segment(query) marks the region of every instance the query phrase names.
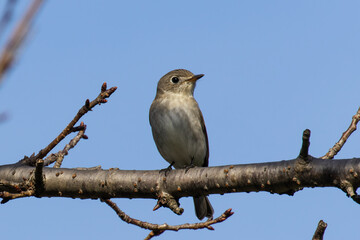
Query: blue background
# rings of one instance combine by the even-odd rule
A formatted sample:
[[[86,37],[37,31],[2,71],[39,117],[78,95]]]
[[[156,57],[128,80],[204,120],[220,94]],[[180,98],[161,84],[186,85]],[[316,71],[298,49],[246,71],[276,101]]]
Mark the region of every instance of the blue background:
[[[157,81],[168,71],[178,68],[185,68],[197,74],[206,74],[197,84],[195,95],[204,115],[210,142],[210,166],[284,160],[295,158],[300,151],[302,131],[307,128],[312,130],[310,153],[314,156],[323,156],[347,128],[359,105],[360,26],[359,1],[313,1],[193,1],[48,1],[43,7],[15,64],[0,87],[0,112],[8,113],[9,119],[0,125],[1,164],[12,163],[43,148],[62,130],[88,98],[92,99],[96,97],[104,81],[119,88],[106,104],[97,107],[82,119],[88,126],[87,133],[89,140],[82,140],[65,159],[63,167],[89,167],[100,165],[104,168],[117,167],[123,169],[160,169],[169,165],[161,157],[154,144],[148,120],[148,111],[155,94]],[[347,197],[341,190],[334,188],[316,188],[299,191],[293,197],[266,193],[241,193],[209,196],[217,216],[227,209],[232,207],[235,214],[224,223],[214,225],[215,231],[203,230],[194,231],[166,232],[157,239],[311,239],[320,218],[329,224],[324,239],[353,239],[359,226],[360,206]],[[11,201],[0,207],[2,239],[76,239],[143,239],[149,232],[122,222],[108,206],[95,200],[78,200],[54,198],[28,198]],[[180,201],[185,210],[181,217],[163,208],[153,213],[154,200],[134,199],[115,199],[121,209],[135,218],[156,223],[178,224],[197,221],[193,209],[193,199],[184,198]],[[359,157],[360,134],[356,131],[336,158]],[[21,16],[30,1],[20,1],[7,34]],[[61,149],[73,135],[56,148]],[[6,36],[0,36],[0,44],[4,43]]]

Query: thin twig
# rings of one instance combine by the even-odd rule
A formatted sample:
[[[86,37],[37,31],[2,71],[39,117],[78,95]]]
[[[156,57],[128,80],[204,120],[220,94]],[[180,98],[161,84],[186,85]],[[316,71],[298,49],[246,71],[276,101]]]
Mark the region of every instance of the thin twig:
[[[110,97],[112,93],[116,91],[117,87],[113,87],[107,90],[107,86],[104,82],[101,88],[101,92],[94,100],[90,102],[89,99],[86,100],[85,105],[81,108],[73,119],[65,128],[48,146],[41,150],[39,152],[36,156],[24,159],[20,162],[24,163],[24,162],[30,165],[34,165],[37,159],[41,159],[45,157],[53,148],[69,134],[73,132],[74,126],[79,120],[79,119],[94,107],[99,104],[105,103],[107,102],[106,98]]]
[[[65,156],[68,155],[68,151],[76,146],[80,139],[87,139],[88,137],[84,134],[86,129],[86,125],[82,122],[81,121],[80,126],[72,128],[75,129],[79,132],[78,133],[69,143],[65,145],[64,149],[54,154],[52,154],[48,157],[45,160],[44,165],[47,166],[55,162],[54,168],[60,168],[62,163]]]
[[[147,229],[152,230],[149,235],[146,239],[150,239],[154,236],[157,236],[167,230],[176,231],[183,229],[201,229],[206,228],[210,230],[215,230],[211,225],[225,221],[228,218],[233,214],[232,209],[226,210],[222,215],[215,219],[209,220],[205,222],[196,223],[190,224],[189,223],[178,225],[169,225],[165,223],[160,225],[158,224],[154,224],[142,221],[132,218],[119,209],[117,205],[109,199],[102,199],[101,201],[105,202],[109,206],[111,207],[122,220],[128,223]]]
[[[335,155],[339,152],[347,140],[350,136],[357,128],[357,124],[360,120],[360,106],[357,112],[352,118],[351,124],[350,125],[348,129],[344,132],[339,140],[325,155],[320,158],[324,159],[333,159]]]
[[[27,11],[23,17],[14,31],[12,35],[5,46],[0,58],[0,84],[2,80],[5,72],[9,69],[13,62],[15,58],[17,52],[19,48],[23,42],[29,30],[31,24],[43,1],[44,0],[34,0],[30,5]]]
[[[161,235],[165,230],[154,230],[152,231],[148,234],[144,240],[148,240],[154,237]]]
[[[10,181],[7,181],[3,179],[0,179],[0,186],[4,186],[8,187],[12,190],[16,192],[20,192],[22,191],[19,183],[14,183]]]
[[[303,159],[303,160],[307,161],[308,157],[308,153],[310,144],[310,137],[311,131],[309,129],[305,129],[307,130],[304,130],[302,140],[302,146],[300,151],[299,158]]]
[[[323,222],[323,220],[320,220],[318,224],[317,228],[313,236],[312,240],[323,240],[324,233],[327,226],[327,223]]]
[[[35,190],[31,189],[30,190],[22,191],[19,193],[1,192],[0,193],[0,198],[4,198],[3,199],[1,202],[2,205],[10,200],[12,200],[18,198],[33,196],[35,194]]]

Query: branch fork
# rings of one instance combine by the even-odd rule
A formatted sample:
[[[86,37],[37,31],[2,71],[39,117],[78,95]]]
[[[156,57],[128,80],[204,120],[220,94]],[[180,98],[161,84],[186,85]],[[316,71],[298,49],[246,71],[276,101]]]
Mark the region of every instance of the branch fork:
[[[124,170],[117,170],[116,174],[111,175],[111,186],[106,188],[104,183],[99,191],[97,187],[99,183],[97,178],[90,179],[84,169],[61,169],[61,174],[52,168],[43,168],[55,162],[54,168],[60,167],[64,156],[82,139],[88,139],[85,134],[86,126],[82,121],[79,126],[74,127],[81,117],[96,106],[107,102],[107,98],[115,91],[116,87],[108,89],[105,82],[101,87],[101,93],[92,101],[87,99],[74,118],[66,127],[48,146],[41,150],[37,155],[33,154],[12,166],[14,176],[16,171],[16,167],[20,168],[26,166],[27,168],[21,170],[28,173],[22,182],[14,177],[16,184],[0,181],[0,185],[5,184],[11,190],[0,192],[3,204],[12,199],[31,196],[40,197],[46,196],[51,197],[56,192],[58,196],[86,198],[102,198],[125,197],[127,193],[122,192],[129,181],[133,185],[131,177],[125,181],[116,175],[130,175]],[[318,186],[334,186],[339,187],[356,202],[360,204],[360,198],[355,189],[357,176],[359,169],[348,169],[346,174],[342,173],[330,183],[325,180],[321,179],[321,173],[328,169],[326,164],[319,164],[320,160],[327,161],[309,156],[310,136],[310,130],[306,129],[303,133],[302,140],[302,146],[298,157],[294,160],[284,161],[267,164],[248,164],[244,166],[231,166],[232,172],[228,171],[229,166],[216,167],[203,169],[198,168],[191,171],[201,177],[201,172],[209,172],[203,175],[216,175],[214,182],[207,182],[206,191],[210,194],[225,193],[230,192],[223,189],[231,189],[231,192],[242,191],[268,191],[272,193],[287,194],[292,194],[305,187]],[[178,181],[188,181],[181,190],[170,185],[157,189],[157,197],[153,191],[153,186],[142,186],[139,191],[147,198],[158,198],[154,211],[162,206],[170,208],[174,213],[181,215],[185,209],[180,208],[179,198],[196,194],[196,191],[191,183],[192,179],[188,176],[181,178],[175,176],[182,173],[179,169],[178,172],[172,172],[168,177],[172,179],[171,183]],[[215,219],[210,219],[205,222],[172,226],[165,223],[161,225],[149,223],[132,218],[123,212],[109,199],[101,199],[112,208],[123,221],[151,230],[146,240],[157,236],[168,230],[177,231],[181,229],[195,229],[206,228],[210,230],[215,230],[211,225],[225,220],[234,213],[229,208],[222,215]],[[71,185],[81,186],[77,192],[63,192],[59,190],[59,186],[50,183],[58,182],[60,174],[64,181],[71,181]],[[59,144],[64,138],[72,132],[78,132],[76,136],[65,146],[63,150],[49,156],[43,160],[55,146]],[[360,107],[357,114],[353,118],[350,134],[343,134],[341,141],[345,142],[348,136],[356,129],[356,125],[360,118]],[[108,171],[100,169],[94,169],[98,178],[106,182],[109,178]],[[279,173],[280,177],[270,182],[272,173]],[[150,173],[145,176],[150,184],[154,174]],[[141,179],[142,173],[131,172],[140,176],[134,179]],[[226,180],[222,174],[215,174],[219,172],[226,172]],[[161,183],[166,182],[167,176],[162,177]],[[117,188],[119,181],[123,183],[122,188]],[[86,181],[78,180],[83,178],[86,174]],[[250,185],[253,181],[261,184]],[[269,165],[273,170],[267,171]],[[241,167],[247,171],[240,172]],[[158,187],[158,179],[154,185]],[[129,196],[134,196],[133,191]],[[312,171],[313,168],[320,171]],[[226,188],[221,187],[225,183]],[[69,179],[70,171],[72,177]]]
[[[215,230],[211,225],[225,221],[227,219],[235,213],[230,209],[226,210],[223,214],[216,218],[212,220],[208,220],[204,222],[194,223],[191,224],[187,223],[179,225],[169,225],[165,223],[160,225],[142,221],[132,218],[123,212],[114,202],[109,199],[101,199],[102,202],[104,202],[115,211],[118,216],[124,221],[130,224],[132,224],[151,231],[145,239],[150,239],[155,236],[157,236],[163,233],[168,230],[173,231],[178,231],[182,229],[201,229],[205,228],[209,230]]]
[[[80,118],[97,105],[107,102],[106,98],[110,97],[112,93],[116,92],[117,87],[113,87],[107,90],[107,85],[105,81],[101,87],[101,93],[91,102],[87,99],[84,106],[81,108],[73,119],[65,128],[48,146],[43,149],[42,148],[36,156],[34,152],[30,157],[26,156],[16,164],[17,166],[26,165],[36,167],[30,174],[29,179],[23,179],[23,182],[13,187],[12,192],[8,192],[6,191],[0,192],[0,198],[4,198],[0,203],[5,203],[13,199],[32,196],[40,197],[45,188],[45,178],[43,172],[43,167],[51,164],[55,162],[54,168],[59,168],[61,165],[65,155],[67,155],[69,150],[76,146],[80,139],[89,139],[85,134],[86,126],[82,121],[79,126],[75,127],[74,126]],[[73,132],[79,132],[60,152],[52,154],[44,160],[42,159],[68,135]]]

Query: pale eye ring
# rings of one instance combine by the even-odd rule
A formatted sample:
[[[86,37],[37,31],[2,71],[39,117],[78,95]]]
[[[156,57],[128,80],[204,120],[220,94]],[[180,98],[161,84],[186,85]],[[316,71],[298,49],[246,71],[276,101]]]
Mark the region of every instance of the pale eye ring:
[[[171,80],[171,82],[176,84],[177,83],[179,82],[179,78],[177,77],[172,77]]]

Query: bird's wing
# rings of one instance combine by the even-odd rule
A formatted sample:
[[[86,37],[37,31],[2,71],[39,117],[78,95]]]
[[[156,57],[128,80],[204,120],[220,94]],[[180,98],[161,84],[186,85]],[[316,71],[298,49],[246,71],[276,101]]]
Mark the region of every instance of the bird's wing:
[[[200,115],[199,113],[202,129],[202,130],[204,134],[206,142],[206,155],[204,161],[203,167],[208,167],[209,163],[209,148],[208,137],[206,128],[203,116],[201,111],[199,110]]]

